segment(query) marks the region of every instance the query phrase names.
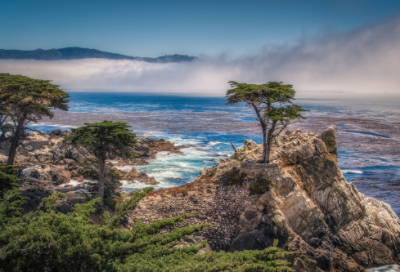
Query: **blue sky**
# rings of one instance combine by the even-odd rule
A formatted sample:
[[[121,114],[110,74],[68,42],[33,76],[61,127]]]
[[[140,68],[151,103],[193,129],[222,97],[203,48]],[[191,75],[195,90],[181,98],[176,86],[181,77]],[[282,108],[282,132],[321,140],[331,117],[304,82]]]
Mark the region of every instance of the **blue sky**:
[[[319,1],[281,0],[272,1],[264,0],[209,0],[195,1],[191,0],[179,1],[139,1],[67,0],[9,1],[3,0],[1,4],[0,19],[0,49],[22,49],[27,50],[39,48],[47,49],[74,46],[86,47],[135,56],[156,56],[175,53],[192,55],[228,53],[234,55],[247,54],[258,50],[267,44],[284,45],[293,45],[306,38],[330,33],[351,31],[357,28],[394,17],[400,13],[400,0],[364,0],[360,1],[350,0]]]

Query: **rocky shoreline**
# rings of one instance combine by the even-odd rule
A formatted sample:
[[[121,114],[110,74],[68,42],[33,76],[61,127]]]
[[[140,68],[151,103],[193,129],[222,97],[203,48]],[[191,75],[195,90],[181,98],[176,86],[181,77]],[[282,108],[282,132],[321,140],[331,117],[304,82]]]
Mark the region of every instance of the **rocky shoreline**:
[[[205,169],[194,182],[175,188],[149,193],[127,217],[123,227],[130,229],[139,217],[146,223],[165,218],[170,218],[182,213],[194,214],[191,218],[179,224],[181,226],[202,223],[209,223],[213,225],[200,234],[208,240],[208,250],[225,250],[232,251],[248,249],[260,249],[270,246],[274,239],[279,239],[279,245],[285,249],[297,252],[291,260],[296,271],[365,271],[365,268],[399,263],[400,259],[400,220],[388,204],[360,194],[356,188],[345,180],[337,163],[337,149],[335,131],[331,128],[320,134],[293,132],[288,132],[277,139],[271,163],[266,165],[257,162],[261,157],[261,147],[251,141],[247,141],[244,147],[229,159],[223,160],[211,169]],[[258,183],[263,188],[253,194],[250,185]]]
[[[24,207],[26,211],[35,210],[40,203],[41,199],[48,196],[53,192],[57,191],[65,193],[69,193],[65,201],[69,203],[68,208],[62,208],[61,210],[72,210],[73,205],[85,201],[85,194],[89,194],[94,191],[97,183],[96,170],[97,166],[95,157],[87,150],[81,147],[75,147],[63,141],[64,137],[68,135],[68,131],[55,130],[50,133],[34,132],[27,133],[20,143],[14,164],[23,166],[19,171],[19,177],[24,179],[21,189],[22,195],[28,198],[28,202]],[[118,179],[130,183],[140,183],[151,186],[159,183],[153,177],[149,177],[146,173],[137,171],[134,166],[129,172],[124,172],[118,168],[126,165],[135,166],[146,165],[148,159],[154,159],[157,153],[165,151],[177,154],[181,153],[180,148],[168,141],[162,139],[158,140],[144,137],[138,137],[136,146],[128,151],[136,154],[136,158],[130,159],[115,157],[108,161],[109,170],[118,175]],[[0,162],[6,163],[9,145],[8,138],[4,138],[0,143]]]
[[[295,271],[365,271],[366,268],[400,263],[400,221],[389,205],[360,193],[355,186],[346,181],[337,163],[338,152],[336,134],[332,127],[320,134],[303,133],[299,130],[286,132],[277,138],[272,151],[270,164],[259,164],[262,147],[251,140],[246,140],[243,147],[238,149],[231,157],[222,159],[211,168],[205,168],[193,182],[177,187],[151,192],[139,202],[136,208],[126,215],[120,228],[130,230],[140,217],[145,224],[185,213],[189,215],[188,219],[161,231],[167,233],[178,227],[200,224],[212,224],[202,232],[183,237],[177,248],[207,239],[207,247],[201,250],[199,254],[209,251],[231,251],[261,249],[271,246],[275,238],[279,240],[279,247],[295,252],[290,258]],[[48,134],[33,132],[26,135],[18,149],[16,163],[25,166],[19,173],[24,179],[21,187],[22,195],[28,198],[24,212],[37,210],[42,199],[57,191],[67,193],[65,197],[57,201],[56,208],[59,212],[70,212],[76,203],[88,202],[88,194],[97,181],[90,173],[94,157],[86,149],[74,147],[62,141],[67,132],[56,131]],[[122,172],[118,167],[147,164],[146,159],[155,158],[157,152],[181,153],[180,148],[167,141],[140,137],[134,151],[138,157],[133,160],[126,160],[116,157],[108,162],[110,169],[128,182],[140,182],[147,185],[156,184],[156,180],[133,168],[130,172]],[[0,153],[7,153],[7,143],[2,141]],[[92,215],[92,221],[101,225],[100,215]],[[116,193],[122,201],[130,196]],[[6,156],[0,156],[3,161]]]

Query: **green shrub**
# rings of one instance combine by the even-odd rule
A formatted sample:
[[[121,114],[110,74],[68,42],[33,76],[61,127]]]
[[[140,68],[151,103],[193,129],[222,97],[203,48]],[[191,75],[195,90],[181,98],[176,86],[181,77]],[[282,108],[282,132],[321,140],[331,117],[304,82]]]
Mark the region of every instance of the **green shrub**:
[[[240,172],[240,169],[239,169],[235,167],[230,171],[226,173],[224,178],[225,180],[224,185],[237,185],[241,186],[244,184],[246,176],[245,174]]]
[[[210,271],[293,271],[285,259],[290,253],[277,248],[277,241],[270,247],[263,250],[232,252],[211,252],[200,255],[195,254],[206,245],[205,241],[180,248],[175,248],[182,237],[204,229],[208,225],[198,225],[176,228],[168,234],[159,234],[160,230],[170,227],[188,218],[185,214],[172,218],[153,222],[147,225],[138,220],[130,231],[125,231],[118,228],[123,218],[152,188],[147,188],[141,191],[134,192],[128,201],[116,204],[116,215],[112,218],[108,212],[103,213],[103,226],[93,224],[89,219],[90,214],[95,212],[95,206],[100,199],[94,199],[85,204],[76,204],[72,213],[55,213],[54,208],[55,203],[63,194],[58,193],[44,199],[38,212],[23,215],[16,213],[9,213],[1,208],[5,205],[17,205],[21,200],[17,198],[0,199],[0,218],[9,218],[0,225],[0,272],[25,271],[94,271],[117,272],[122,271],[159,272],[163,271],[176,272],[188,271],[197,272]],[[14,189],[6,192],[5,196],[10,193],[16,193]]]
[[[104,204],[110,208],[111,210],[115,211],[116,204],[118,203],[117,201],[112,199],[106,198],[104,200]]]
[[[17,172],[18,166],[9,165],[5,165],[1,163],[0,164],[0,197],[8,190],[17,188],[19,187],[18,182],[20,181],[17,177]]]
[[[273,182],[267,179],[265,179],[260,176],[256,177],[258,178],[253,179],[254,181],[255,182],[251,183],[249,187],[250,195],[261,194],[265,193],[265,192],[270,190],[274,185]]]
[[[267,186],[267,191],[273,187],[274,187],[273,181],[266,179],[261,179],[259,182],[264,185]]]
[[[265,189],[260,183],[256,182],[252,183],[249,187],[250,195],[261,194],[265,193],[266,190]]]
[[[3,225],[11,221],[16,217],[20,216],[22,210],[21,206],[25,203],[26,198],[22,197],[20,193],[19,186],[18,182],[20,181],[17,177],[17,172],[18,166],[10,166],[0,163],[0,230]]]

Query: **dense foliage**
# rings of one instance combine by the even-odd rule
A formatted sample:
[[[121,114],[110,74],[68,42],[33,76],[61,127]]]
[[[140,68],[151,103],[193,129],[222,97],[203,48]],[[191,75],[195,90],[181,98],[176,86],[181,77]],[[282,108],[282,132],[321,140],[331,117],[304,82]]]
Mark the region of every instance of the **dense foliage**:
[[[205,245],[205,241],[180,248],[174,247],[184,235],[203,230],[208,225],[199,225],[177,228],[167,234],[159,234],[160,230],[181,221],[185,220],[188,216],[184,214],[174,218],[156,221],[148,225],[142,224],[139,219],[130,231],[125,231],[118,228],[123,216],[130,210],[134,209],[139,200],[143,198],[153,188],[148,188],[131,194],[131,198],[116,207],[117,212],[112,218],[108,212],[103,213],[103,226],[92,223],[89,216],[95,212],[95,206],[99,199],[94,199],[85,204],[76,204],[73,212],[65,214],[55,212],[55,203],[63,194],[57,193],[45,198],[37,211],[22,215],[18,212],[10,213],[8,207],[16,207],[21,204],[21,198],[6,198],[9,192],[16,193],[15,189],[8,190],[0,200],[0,272],[19,271],[138,271],[142,272],[173,271],[252,271],[291,271],[285,258],[289,254],[276,247],[277,241],[273,246],[263,250],[245,251],[229,253],[225,252],[211,252],[199,255],[195,254]]]
[[[234,81],[230,81],[232,89],[228,90],[226,95],[228,104],[232,105],[240,102],[244,102],[253,107],[262,128],[263,138],[263,157],[262,162],[269,163],[270,157],[271,146],[274,138],[286,128],[291,122],[304,118],[300,113],[305,111],[303,108],[293,103],[295,92],[292,85],[288,84],[284,84],[281,82],[271,81],[265,84],[258,85],[254,84],[240,83]]]
[[[129,131],[129,126],[123,122],[116,122],[104,120],[105,121],[94,123],[85,123],[85,126],[71,129],[72,133],[71,135],[66,137],[64,141],[69,141],[75,145],[80,145],[84,146],[93,152],[99,162],[98,185],[98,195],[100,199],[99,205],[103,205],[103,201],[105,188],[107,177],[113,174],[108,169],[106,166],[106,160],[110,155],[131,156],[131,154],[125,151],[127,147],[133,147],[136,143],[136,134]]]
[[[11,189],[17,188],[19,179],[18,179],[16,174],[18,167],[16,166],[10,166],[0,163],[0,196],[8,190]]]
[[[10,166],[4,165],[0,162],[0,229],[7,223],[14,218],[21,215],[21,206],[24,202],[24,198],[20,194],[18,182],[19,180],[16,174],[17,170],[17,166]]]
[[[53,116],[52,108],[66,111],[68,108],[67,104],[69,95],[61,90],[58,85],[51,84],[49,80],[34,79],[20,75],[0,74],[0,129],[4,130],[3,126],[9,118],[14,124],[13,129],[13,134],[8,161],[9,166],[13,164],[19,140],[23,131],[29,122],[35,122],[46,116],[52,118]],[[10,126],[6,128],[9,130]]]

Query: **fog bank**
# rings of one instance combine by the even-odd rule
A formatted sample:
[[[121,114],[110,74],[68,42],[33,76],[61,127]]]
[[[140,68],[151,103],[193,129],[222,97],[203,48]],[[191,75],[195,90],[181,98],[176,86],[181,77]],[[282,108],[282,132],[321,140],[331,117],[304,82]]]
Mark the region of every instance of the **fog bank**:
[[[20,60],[0,60],[0,72],[7,72],[13,74],[21,74],[36,78],[50,79],[67,91],[117,91],[174,93],[192,95],[223,96],[229,87],[227,81],[232,80],[243,82],[262,83],[272,80],[293,84],[299,94],[306,92],[320,92],[387,93],[400,93],[400,16],[390,20],[367,26],[345,33],[336,33],[305,39],[294,46],[279,46],[269,45],[256,52],[243,56],[232,58],[225,54],[217,56],[201,56],[197,61],[185,63],[149,63],[140,61],[95,59],[52,61]]]

